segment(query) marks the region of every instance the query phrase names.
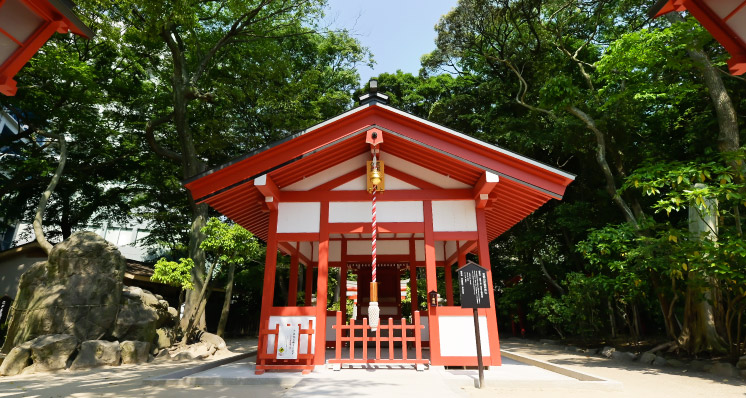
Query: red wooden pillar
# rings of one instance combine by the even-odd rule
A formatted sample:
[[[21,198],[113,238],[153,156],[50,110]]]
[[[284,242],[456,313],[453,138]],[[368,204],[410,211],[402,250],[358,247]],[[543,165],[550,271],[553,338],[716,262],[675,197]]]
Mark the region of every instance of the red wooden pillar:
[[[278,214],[278,210],[271,210],[269,218],[268,236],[265,260],[264,278],[262,294],[262,298],[260,322],[260,329],[266,329],[268,326],[271,309],[273,305],[277,254],[277,238],[276,234]],[[266,351],[266,341],[260,339],[258,343],[258,352]]]
[[[329,202],[321,202],[320,217],[319,242],[317,288],[316,315],[315,332],[316,330],[315,343],[315,365],[321,365],[325,364],[326,328],[327,302],[328,274],[329,244],[329,230],[328,226],[329,212]]]
[[[410,268],[410,284],[411,306],[411,313],[414,314],[414,312],[418,310],[418,290],[417,279],[416,256],[416,246],[414,236],[410,240],[409,254]]]
[[[424,222],[424,233],[425,253],[427,292],[437,291],[436,268],[436,258],[434,240],[433,222],[432,201],[427,200],[423,202]],[[442,365],[442,360],[440,354],[440,348],[438,316],[438,307],[431,307],[428,299],[428,309],[429,317],[428,321],[430,338],[430,352],[431,356],[430,360],[433,365]]]
[[[496,316],[496,310],[489,252],[489,241],[487,237],[487,229],[484,209],[478,207],[476,210],[478,237],[479,264],[486,269],[489,293],[490,309],[479,310],[482,314],[486,315],[489,337],[491,365],[496,366],[501,366],[501,361],[500,350]],[[487,311],[485,314],[481,311]]]
[[[299,252],[298,248],[299,242],[295,242],[295,250],[291,254],[290,273],[288,295],[288,306],[296,306],[297,304],[298,271],[299,265]]]

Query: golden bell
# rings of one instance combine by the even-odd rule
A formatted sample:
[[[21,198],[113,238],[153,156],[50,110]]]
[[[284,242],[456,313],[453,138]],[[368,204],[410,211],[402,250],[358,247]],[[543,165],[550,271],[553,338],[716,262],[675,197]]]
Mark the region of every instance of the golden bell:
[[[381,175],[377,169],[373,170],[370,176],[370,180],[373,186],[376,186],[380,184],[381,182]]]

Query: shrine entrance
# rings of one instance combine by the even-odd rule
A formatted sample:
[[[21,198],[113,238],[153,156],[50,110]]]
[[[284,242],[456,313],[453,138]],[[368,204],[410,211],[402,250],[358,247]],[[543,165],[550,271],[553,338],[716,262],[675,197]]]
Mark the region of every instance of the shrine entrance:
[[[325,363],[340,369],[344,364],[375,363],[451,366],[476,366],[477,354],[473,310],[460,308],[454,299],[453,267],[465,265],[469,254],[486,270],[490,306],[477,311],[484,365],[500,366],[501,362],[489,252],[490,242],[548,201],[560,198],[575,176],[384,105],[387,97],[371,90],[357,108],[184,182],[197,203],[206,203],[267,242],[256,372],[293,369],[308,372]],[[357,314],[347,316],[347,275],[357,278]],[[402,303],[402,284],[410,290],[411,303]],[[335,273],[342,279],[338,285],[329,282]],[[330,296],[343,298],[329,306]],[[278,254],[290,257],[278,263]],[[379,320],[375,332],[370,323]],[[419,297],[429,297],[425,304]]]
[[[400,319],[402,316],[402,285],[401,280],[402,273],[408,271],[408,263],[382,263],[378,265],[377,275],[380,315],[380,319]],[[357,306],[358,318],[367,318],[370,299],[370,283],[372,279],[370,263],[356,263],[349,265],[350,272],[354,272],[357,282]]]
[[[375,331],[369,325],[368,308],[370,301],[370,284],[372,276],[370,263],[348,263],[349,275],[354,278],[355,292],[348,293],[355,303],[352,317],[345,323],[346,312],[340,311],[335,312],[333,322],[335,350],[332,357],[327,353],[328,362],[338,371],[343,365],[368,364],[395,365],[411,365],[421,370],[429,361],[428,355],[423,355],[423,345],[422,336],[425,328],[419,311],[413,312],[402,309],[402,301],[407,295],[409,281],[408,277],[410,266],[408,262],[389,262],[377,264],[378,304],[380,309],[379,324]],[[410,316],[402,316],[406,311]]]

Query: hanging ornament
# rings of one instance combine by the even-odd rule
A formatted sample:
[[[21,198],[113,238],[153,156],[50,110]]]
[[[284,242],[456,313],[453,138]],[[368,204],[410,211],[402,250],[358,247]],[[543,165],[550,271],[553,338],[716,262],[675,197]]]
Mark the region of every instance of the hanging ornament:
[[[380,310],[378,306],[377,281],[377,263],[376,259],[377,227],[376,202],[377,184],[373,185],[372,194],[372,264],[372,281],[370,285],[370,302],[368,310],[369,325],[371,326],[371,330],[375,331],[378,327],[380,315]],[[375,152],[374,154],[372,167],[375,172],[377,165]],[[375,175],[375,174],[371,172],[371,183]]]

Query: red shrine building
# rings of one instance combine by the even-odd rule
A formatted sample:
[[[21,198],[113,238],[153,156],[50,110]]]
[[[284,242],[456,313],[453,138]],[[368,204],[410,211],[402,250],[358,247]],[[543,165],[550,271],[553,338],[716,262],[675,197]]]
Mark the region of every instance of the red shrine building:
[[[420,370],[426,365],[476,366],[477,354],[473,311],[454,304],[459,297],[455,267],[465,265],[469,254],[486,270],[490,307],[477,310],[484,365],[499,366],[501,361],[488,243],[551,199],[560,199],[575,176],[385,105],[387,97],[373,91],[361,98],[361,106],[184,182],[197,203],[206,203],[267,242],[267,248],[256,373],[277,369],[311,371],[314,366],[327,364],[337,369],[347,364],[413,364]],[[328,310],[327,293],[329,274],[341,276],[339,297],[347,297],[347,279],[357,280],[357,314]],[[289,257],[290,271],[287,301],[280,300],[276,289],[277,252]],[[371,328],[368,316],[372,274],[372,241],[376,241],[378,328]],[[412,302],[402,309],[401,285],[408,279]],[[425,279],[428,303],[418,302],[418,280]],[[376,229],[372,223],[372,196],[376,196]]]

